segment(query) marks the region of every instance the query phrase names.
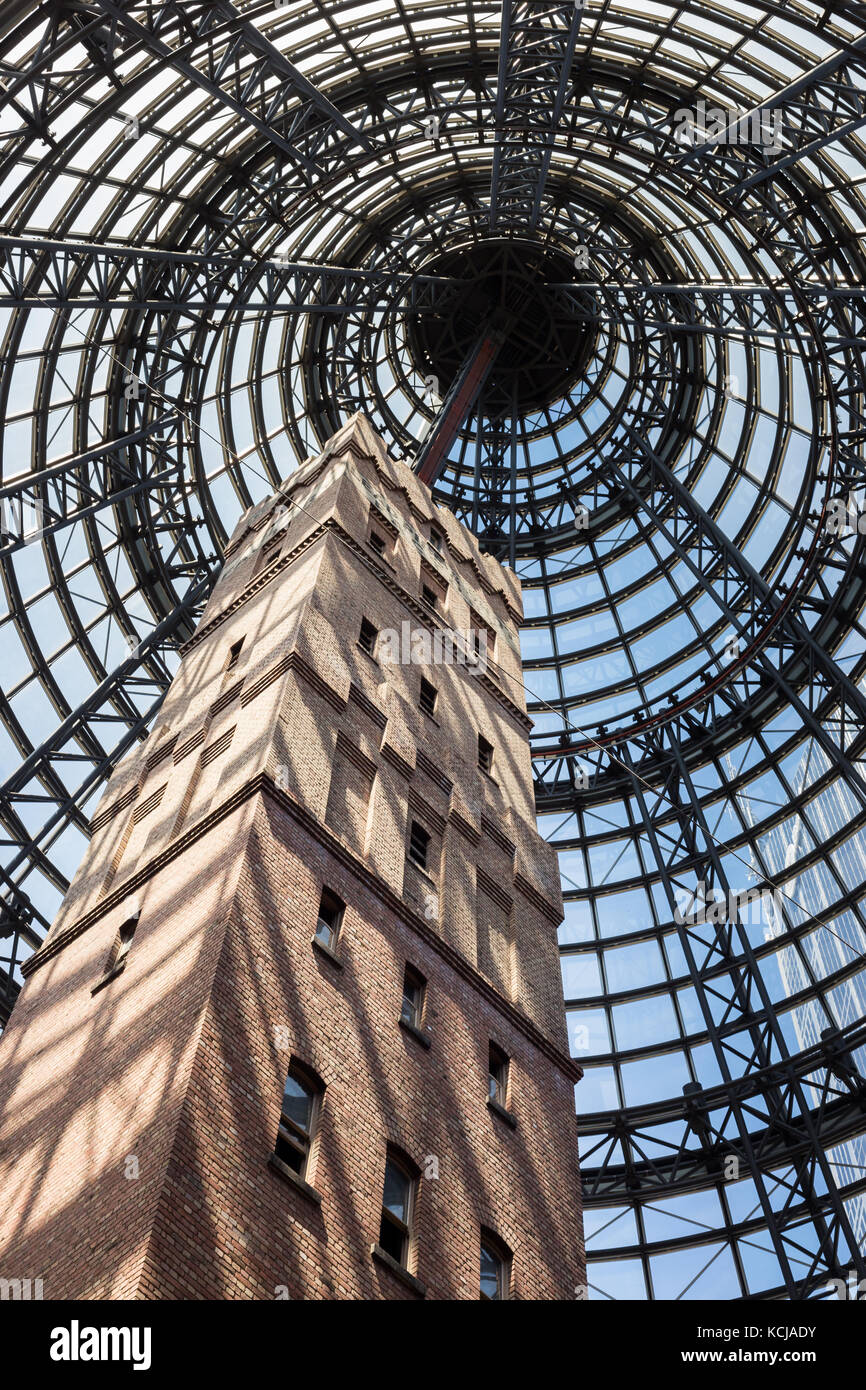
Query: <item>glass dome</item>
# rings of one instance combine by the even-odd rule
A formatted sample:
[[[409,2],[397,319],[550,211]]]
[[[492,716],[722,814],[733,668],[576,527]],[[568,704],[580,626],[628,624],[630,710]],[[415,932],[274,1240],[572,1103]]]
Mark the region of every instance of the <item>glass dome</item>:
[[[577,1095],[592,1299],[818,1297],[841,1270],[866,1275],[866,1072],[864,672],[864,269],[866,25],[861,5],[684,3],[370,2],[5,3],[0,15],[0,232],[3,893],[0,975],[5,1012],[83,852],[89,814],[112,767],[146,732],[216,573],[232,526],[359,409],[407,461],[438,438],[443,452],[433,494],[522,578],[526,613],[522,644],[541,829],[559,851],[567,914],[559,936],[571,1048],[586,1067]],[[477,391],[453,402],[485,341],[496,347]]]

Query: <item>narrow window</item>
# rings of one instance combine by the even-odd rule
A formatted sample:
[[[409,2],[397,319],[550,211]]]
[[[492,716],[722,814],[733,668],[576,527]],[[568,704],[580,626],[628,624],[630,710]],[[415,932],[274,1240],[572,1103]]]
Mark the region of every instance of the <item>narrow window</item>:
[[[392,1155],[388,1155],[386,1163],[379,1242],[381,1248],[402,1266],[407,1267],[412,1229],[413,1202],[415,1182],[406,1167]]]
[[[321,899],[315,933],[316,938],[331,950],[335,950],[345,905],[331,890],[325,889]]]
[[[137,913],[123,922],[114,940],[105,965],[102,977],[99,984],[105,983],[124,968],[126,958],[131,947],[139,919]]]
[[[359,638],[359,644],[364,651],[371,655],[373,655],[378,634],[377,630],[371,622],[365,618],[362,621]]]
[[[507,1092],[508,1088],[509,1060],[506,1054],[492,1042],[489,1049],[489,1098],[506,1109]]]
[[[486,656],[491,659],[494,653],[496,636],[494,630],[488,626],[475,610],[470,609],[470,646],[475,653],[480,656],[486,647]]]
[[[244,638],[242,638],[230,647],[225,670],[230,670],[234,668],[238,662],[244,642]]]
[[[419,868],[426,870],[427,865],[430,837],[429,833],[419,824],[413,820],[410,830],[409,857]]]
[[[307,1170],[320,1098],[320,1089],[312,1077],[294,1063],[286,1079],[275,1151],[275,1156],[303,1178]]]
[[[419,704],[421,711],[430,716],[434,716],[437,696],[437,689],[432,684],[422,677],[420,684]]]
[[[492,745],[480,734],[478,736],[478,764],[481,769],[487,773],[490,773],[492,769],[494,750]]]
[[[369,538],[369,546],[378,554],[384,557],[386,550],[386,543],[384,537],[374,530],[371,530]]]
[[[510,1253],[497,1239],[487,1232],[482,1231],[480,1251],[480,1300],[505,1300],[509,1297],[511,1262]]]
[[[407,964],[404,975],[402,1004],[400,1017],[406,1023],[419,1030],[422,1025],[425,985],[425,979],[415,970]]]
[[[265,570],[278,555],[285,537],[285,531],[281,531],[277,536],[271,538],[263,544],[256,559],[253,573],[253,577],[257,577],[261,572]]]
[[[448,586],[439,573],[431,567],[422,563],[420,578],[420,596],[424,604],[433,611],[440,611],[445,608],[447,600]]]
[[[430,532],[430,542],[433,548],[438,552],[442,552],[443,538],[442,534],[436,527],[431,527]]]

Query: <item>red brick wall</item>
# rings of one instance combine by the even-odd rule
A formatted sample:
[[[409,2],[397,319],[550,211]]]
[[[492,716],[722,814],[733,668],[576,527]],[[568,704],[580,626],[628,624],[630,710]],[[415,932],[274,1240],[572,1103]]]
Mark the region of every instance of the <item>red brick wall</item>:
[[[128,913],[122,902],[71,940],[27,981],[0,1044],[0,1273],[31,1268],[43,1279],[45,1299],[135,1297],[152,1223],[193,1066],[247,836],[251,801],[215,825],[179,858],[162,866],[135,896],[142,912],[123,973],[93,995],[118,929]],[[127,1176],[130,1156],[138,1161],[138,1176]]]
[[[514,1252],[513,1295],[525,1299],[567,1299],[583,1277],[571,1085],[529,1038],[361,881],[269,798],[260,802],[227,931],[145,1267],[142,1291],[157,1298],[273,1298],[280,1285],[294,1298],[399,1298],[416,1296],[369,1256],[378,1235],[386,1145],[398,1145],[422,1169],[435,1156],[439,1178],[420,1178],[412,1269],[433,1298],[477,1297],[480,1226],[494,1229]],[[327,1083],[310,1181],[323,1197],[317,1206],[267,1166],[277,1132],[284,1076],[293,1057],[313,1068]],[[342,970],[310,944],[322,886],[331,887],[348,904],[338,946]],[[428,1051],[397,1023],[406,961],[427,977]],[[518,1121],[513,1130],[486,1106],[488,1044],[492,1038],[512,1057],[509,1103]]]

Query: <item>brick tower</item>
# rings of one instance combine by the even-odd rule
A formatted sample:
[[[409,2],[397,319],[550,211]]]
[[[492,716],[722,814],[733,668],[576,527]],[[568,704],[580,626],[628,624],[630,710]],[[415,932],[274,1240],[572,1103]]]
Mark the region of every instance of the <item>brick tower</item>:
[[[44,1279],[44,1298],[255,1299],[572,1298],[585,1277],[572,1085],[581,1073],[568,1055],[554,931],[562,915],[556,855],[537,835],[517,633],[521,604],[518,579],[491,559],[402,463],[391,461],[369,423],[357,416],[273,497],[249,510],[234,532],[223,571],[147,741],[116,769],[92,821],[92,840],[45,944],[29,963],[26,983],[0,1046],[0,1277]]]

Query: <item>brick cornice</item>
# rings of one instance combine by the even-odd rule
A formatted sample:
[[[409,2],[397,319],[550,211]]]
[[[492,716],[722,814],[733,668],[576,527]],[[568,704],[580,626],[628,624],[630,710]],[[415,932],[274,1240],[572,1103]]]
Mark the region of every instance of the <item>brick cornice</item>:
[[[515,844],[507,838],[495,823],[482,812],[481,819],[481,832],[485,834],[497,844],[509,858],[513,860],[516,849]]]
[[[180,836],[89,911],[44,945],[23,964],[22,973],[28,978],[101,919],[144,886],[224,820],[258,794],[266,794],[339,860],[405,924],[481,994],[569,1079],[576,1082],[583,1074],[582,1068],[569,1056],[561,1051],[537,1026],[481,976],[459,952],[443,939],[390,888],[304,807],[287,793],[280,790],[266,773],[259,773]]]
[[[563,920],[561,911],[538,891],[523,875],[517,872],[514,878],[515,888],[541,912],[551,923],[557,929]]]
[[[503,888],[487,875],[481,867],[477,866],[476,872],[478,888],[499,905],[506,913],[510,913],[513,905],[513,899]]]
[[[464,817],[460,813],[452,807],[447,818],[449,823],[467,839],[469,840],[472,845],[477,845],[480,841],[480,832]]]
[[[122,885],[101,899],[96,905],[67,927],[54,938],[50,938],[21,967],[23,976],[28,977],[108,913],[135,893],[170,863],[251,797],[262,779],[261,775],[243,786],[149,861],[146,866],[124,880]]]

